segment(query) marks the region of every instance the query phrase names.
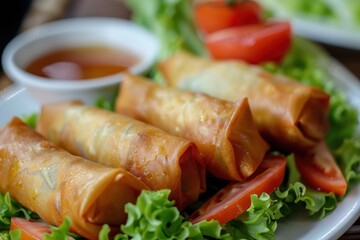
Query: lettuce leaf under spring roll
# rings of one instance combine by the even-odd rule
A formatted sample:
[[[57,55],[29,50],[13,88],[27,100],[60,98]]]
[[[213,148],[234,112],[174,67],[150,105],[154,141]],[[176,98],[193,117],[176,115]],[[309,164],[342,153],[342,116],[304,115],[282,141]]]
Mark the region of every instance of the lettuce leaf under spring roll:
[[[124,205],[129,202],[135,202],[142,189],[148,189],[146,185],[139,180],[133,175],[123,169],[117,168],[110,168],[72,155],[51,142],[46,140],[18,118],[14,118],[5,128],[0,131],[0,174],[1,178],[0,189],[2,193],[9,192],[11,196],[24,206],[39,215],[43,220],[52,225],[59,226],[67,215],[71,220],[71,230],[76,233],[89,239],[96,239],[103,224],[108,223],[115,230],[118,226],[126,221],[127,216],[124,210]]]
[[[201,192],[205,191],[205,166],[195,145],[191,141],[173,136],[157,128],[114,112],[83,105],[79,102],[69,102],[42,106],[36,130],[46,137],[62,146],[70,152],[96,162],[110,166],[124,168],[139,178],[153,190],[167,189],[171,190],[170,198],[176,202],[177,208],[182,209],[196,200]]]
[[[233,103],[221,100],[202,94],[182,91],[178,89],[159,85],[149,81],[139,76],[126,75],[121,85],[119,95],[116,101],[116,111],[154,125],[172,134],[189,139],[195,142],[205,160],[208,171],[216,177],[229,180],[243,181],[253,173],[262,161],[265,154],[268,149],[268,145],[261,137],[253,121],[247,99]]]
[[[260,132],[265,139],[272,147],[287,151],[301,151],[305,149],[309,149],[313,147],[324,138],[329,126],[328,119],[329,95],[315,87],[304,85],[292,79],[282,76],[269,73],[257,66],[249,65],[240,61],[216,61],[197,57],[184,52],[180,52],[164,61],[160,64],[160,70],[168,84],[182,89],[205,93],[218,98],[230,101],[236,101],[247,96],[253,115],[254,119]]]

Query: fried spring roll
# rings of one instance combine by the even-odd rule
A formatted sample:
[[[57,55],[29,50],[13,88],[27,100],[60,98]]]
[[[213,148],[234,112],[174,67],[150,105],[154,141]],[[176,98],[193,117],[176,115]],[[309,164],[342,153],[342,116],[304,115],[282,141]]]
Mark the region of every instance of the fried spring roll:
[[[233,103],[221,100],[206,95],[182,91],[178,89],[158,85],[138,76],[126,75],[120,88],[120,93],[116,101],[116,111],[157,126],[172,134],[186,138],[195,142],[206,163],[208,170],[215,176],[224,179],[242,181],[248,177],[254,172],[261,162],[268,148],[267,144],[261,137],[253,121],[250,109],[246,99]]]
[[[253,116],[259,130],[263,137],[273,146],[282,150],[293,151],[297,151],[311,148],[324,138],[329,126],[328,119],[329,95],[317,88],[305,85],[283,76],[270,74],[261,68],[256,66],[252,66],[239,61],[215,61],[196,57],[186,53],[182,52],[166,60],[160,64],[160,69],[168,84],[182,89],[205,93],[218,98],[230,101],[236,101],[241,98],[248,97]]]
[[[124,168],[139,178],[153,190],[166,189],[171,189],[170,197],[180,209],[197,200],[199,194],[205,190],[205,166],[195,145],[191,141],[173,136],[155,127],[116,113],[84,105],[78,102],[72,102],[43,106],[41,112],[37,126],[39,132],[54,142],[59,144],[72,153],[109,166]]]
[[[4,129],[0,130],[0,189],[2,193],[9,192],[12,197],[29,209],[35,212],[45,221],[55,226],[60,226],[65,216],[71,217],[71,230],[76,233],[89,239],[97,239],[102,225],[106,223],[118,229],[120,224],[125,223],[127,215],[124,211],[124,205],[129,202],[135,202],[142,189],[148,189],[145,184],[123,169],[117,168],[111,168],[74,156],[45,139],[17,118],[14,118]]]

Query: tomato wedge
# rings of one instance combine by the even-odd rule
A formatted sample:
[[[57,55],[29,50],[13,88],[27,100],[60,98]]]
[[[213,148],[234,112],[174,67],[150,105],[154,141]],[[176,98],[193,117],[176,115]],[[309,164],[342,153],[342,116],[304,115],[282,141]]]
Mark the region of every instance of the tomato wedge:
[[[329,149],[323,141],[310,153],[299,153],[295,154],[295,160],[297,168],[300,173],[303,180],[310,186],[321,191],[326,192],[333,192],[339,195],[345,195],[347,187],[347,183],[341,171]]]
[[[200,31],[206,34],[214,32],[223,29],[231,27],[239,26],[261,22],[262,9],[260,5],[253,1],[249,1],[237,0],[230,4],[225,0],[215,0],[209,1],[201,2],[195,5],[194,10],[194,15],[195,21],[197,26]]]
[[[43,222],[36,221],[32,220],[28,220],[21,218],[17,217],[13,217],[11,218],[11,222],[10,229],[12,230],[19,229],[21,232],[21,240],[40,240],[44,238],[44,234],[46,233],[50,233],[51,232],[50,225]]]
[[[250,194],[256,194],[259,196],[264,192],[271,194],[282,182],[284,177],[286,165],[286,159],[282,156],[270,155],[265,158],[260,166],[254,174],[246,182],[234,182],[227,185],[212,197],[193,214],[190,218],[194,224],[195,223],[204,220],[210,220],[215,219],[221,224],[225,223],[245,212],[250,207],[251,203]]]
[[[282,22],[268,22],[237,27],[221,30],[206,36],[205,41],[206,46],[213,58],[218,59],[237,59],[245,61],[252,64],[256,64],[267,61],[279,62],[286,53],[290,46],[291,42],[291,28],[289,22],[284,21]]]

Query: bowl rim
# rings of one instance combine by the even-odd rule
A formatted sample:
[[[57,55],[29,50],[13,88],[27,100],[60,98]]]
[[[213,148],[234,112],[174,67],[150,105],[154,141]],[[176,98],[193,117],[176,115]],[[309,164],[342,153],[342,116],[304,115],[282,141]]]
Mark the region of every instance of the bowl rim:
[[[148,70],[158,57],[160,46],[159,41],[155,35],[146,29],[130,20],[110,17],[80,17],[74,18],[63,19],[47,23],[30,29],[17,35],[8,43],[4,49],[1,59],[3,70],[13,81],[28,86],[47,89],[68,90],[91,89],[112,85],[120,83],[125,71],[118,73],[102,77],[83,80],[75,80],[53,79],[38,76],[27,72],[16,64],[15,60],[15,56],[22,47],[47,37],[74,32],[76,29],[84,31],[91,25],[91,31],[97,31],[93,29],[104,27],[104,24],[128,28],[127,33],[132,34],[140,34],[145,41],[152,46],[144,55],[139,55],[139,62],[128,68],[127,72],[138,74],[142,73]],[[84,30],[82,26],[87,26]]]

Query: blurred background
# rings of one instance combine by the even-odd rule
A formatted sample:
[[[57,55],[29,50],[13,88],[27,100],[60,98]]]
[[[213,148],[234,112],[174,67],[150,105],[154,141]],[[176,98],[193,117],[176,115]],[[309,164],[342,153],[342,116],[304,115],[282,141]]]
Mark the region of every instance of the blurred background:
[[[41,24],[63,18],[94,16],[103,16],[125,18],[130,18],[131,14],[122,1],[123,0],[33,0],[13,0],[2,2],[2,11],[0,23],[0,53],[8,42],[17,34],[23,31]],[[360,50],[330,45],[321,43],[321,46],[325,48],[332,56],[340,62],[360,79]],[[308,11],[309,15],[313,15],[317,10],[321,12],[325,10],[320,7],[312,1],[298,1],[305,3],[299,4],[290,4],[293,8],[293,5],[299,5],[303,15]],[[8,79],[1,74],[0,89],[2,89],[11,83]],[[272,0],[260,0],[266,4],[271,4]]]
[[[2,55],[3,50],[10,40],[15,37],[18,33],[42,24],[48,22],[64,18],[95,16],[100,16],[126,18],[130,18],[130,12],[121,0],[12,0],[2,2],[2,14],[0,14],[0,55]],[[0,90],[12,83],[7,77],[3,75],[2,70],[0,65]]]

